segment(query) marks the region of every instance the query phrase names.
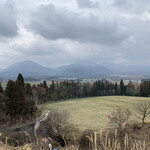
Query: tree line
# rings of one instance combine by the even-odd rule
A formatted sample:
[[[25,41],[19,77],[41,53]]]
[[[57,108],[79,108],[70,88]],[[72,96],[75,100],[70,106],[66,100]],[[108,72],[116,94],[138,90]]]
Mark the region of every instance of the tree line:
[[[136,96],[146,96],[150,95],[150,91],[149,89],[149,94],[147,93],[144,95],[142,91],[144,91],[145,85],[142,84],[144,83],[138,84],[134,83],[131,81],[127,84],[125,85],[122,79],[118,84],[117,82],[113,83],[106,80],[98,80],[94,82],[93,83],[89,82],[84,83],[75,81],[69,81],[63,80],[65,81],[55,82],[53,80],[49,87],[46,82],[46,81],[37,85],[33,85],[32,90],[33,88],[36,92],[38,99],[38,103],[42,103],[51,101],[66,100],[64,99],[77,98],[89,97],[100,96],[110,96],[117,95]],[[150,81],[149,83],[149,88],[150,86]]]

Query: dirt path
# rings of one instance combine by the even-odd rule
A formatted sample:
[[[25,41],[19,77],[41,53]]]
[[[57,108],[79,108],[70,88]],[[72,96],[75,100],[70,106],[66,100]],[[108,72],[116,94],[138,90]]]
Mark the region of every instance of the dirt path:
[[[45,111],[44,110],[39,118],[37,118],[37,120],[34,126],[34,134],[37,140],[37,136],[36,132],[39,128],[40,127],[40,123],[46,120],[47,120],[48,116],[50,113],[50,111],[46,110]]]

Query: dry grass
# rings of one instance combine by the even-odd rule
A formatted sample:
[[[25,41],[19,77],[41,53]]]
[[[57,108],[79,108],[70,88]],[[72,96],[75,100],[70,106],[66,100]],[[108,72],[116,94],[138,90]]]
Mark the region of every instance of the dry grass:
[[[0,142],[0,150],[32,150],[31,146],[28,144],[23,145],[25,146],[19,147],[15,147],[11,146],[6,143],[5,144],[2,142]]]
[[[13,145],[9,145],[8,142],[9,136],[4,142],[0,141],[0,150],[50,150],[49,145],[50,140],[51,142],[51,138],[43,138],[38,140],[38,142],[34,143],[26,143],[22,146],[20,146],[14,147]],[[28,138],[31,138],[29,137],[31,136],[27,135]]]
[[[118,140],[114,138],[111,142],[110,139],[109,134],[108,132],[105,136],[105,140],[103,141],[96,141],[99,140],[97,137],[99,133],[101,137],[102,136],[103,136],[101,132],[95,132],[94,134],[94,138],[91,134],[90,138],[88,135],[87,137],[89,140],[89,146],[91,147],[90,150],[148,150],[150,149],[146,147],[145,141],[142,142],[138,141],[134,141],[133,145],[130,148],[129,145],[128,141],[129,143],[128,135],[125,136],[124,145],[124,146],[122,149],[121,146]],[[33,148],[28,144],[23,145],[25,146],[15,148],[11,146],[9,146],[6,142],[5,144],[1,142],[0,143],[0,150],[34,150],[34,148]],[[74,145],[66,147],[64,148],[59,149],[61,150],[78,150],[80,149],[76,146],[72,146]],[[38,150],[49,150],[46,148],[42,147],[38,147]],[[100,146],[96,143],[100,142],[101,144],[101,146]]]
[[[117,130],[113,133],[108,131],[108,132],[100,130],[98,131],[93,131],[91,135],[87,135],[85,138],[87,139],[89,144],[87,144],[88,148],[87,146],[86,150],[149,150],[149,143],[143,140],[138,140],[132,139],[127,135],[129,134],[125,134],[123,144],[122,146],[119,139],[118,140],[118,135]],[[19,147],[14,147],[9,145],[7,141],[8,139],[7,137],[6,140],[4,143],[0,141],[0,150],[50,150],[48,144],[55,142],[50,138],[45,138],[39,139],[37,143],[30,143],[32,144],[25,143],[23,146]],[[74,144],[76,145],[68,146],[61,148],[59,146],[59,150],[84,150],[86,149],[79,148],[78,144]],[[29,139],[31,137],[26,133],[26,135]],[[75,137],[78,138],[80,137]],[[113,138],[112,136],[113,134]]]
[[[109,132],[106,133],[108,134],[103,135],[103,132],[101,131],[99,132],[95,132],[93,137],[91,134],[91,136],[87,136],[88,140],[89,138],[89,144],[90,142],[89,146],[92,148],[89,150],[149,150],[149,149],[148,145],[147,147],[145,141],[135,141],[137,140],[132,141],[132,145],[130,140],[129,142],[129,138],[127,134],[125,134],[124,141],[124,143],[122,147],[121,144],[117,138],[117,133],[116,131],[115,136],[114,138],[110,140]],[[105,137],[104,139],[103,136]],[[101,138],[98,138],[99,137]]]
[[[150,98],[137,97],[121,96],[107,96],[103,97],[93,97],[89,98],[73,99],[65,101],[47,104],[42,105],[42,109],[45,110],[57,109],[62,110],[66,110],[70,112],[72,120],[70,122],[76,125],[81,129],[91,129],[104,128],[108,127],[108,121],[106,116],[112,111],[117,109],[118,108],[128,108],[132,110],[135,105],[136,104],[142,100],[150,100]]]
[[[0,150],[32,150],[31,146],[29,145],[31,144],[25,143],[23,146],[19,147],[14,147],[8,144],[9,137],[6,137],[5,142],[0,141]],[[25,131],[26,136],[30,139],[31,139],[30,135],[26,132]],[[0,134],[0,137],[3,136],[1,132]]]

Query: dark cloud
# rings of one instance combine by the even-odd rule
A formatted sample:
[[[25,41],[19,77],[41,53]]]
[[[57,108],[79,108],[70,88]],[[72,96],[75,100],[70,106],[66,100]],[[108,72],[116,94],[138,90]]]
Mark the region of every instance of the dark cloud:
[[[129,4],[128,0],[114,0],[114,5],[121,7],[125,7],[129,5]]]
[[[114,3],[113,4],[118,7],[121,8],[121,9],[126,11],[127,13],[132,12],[136,13],[138,13],[136,14],[145,12],[149,11],[150,13],[150,4],[149,0],[114,0]]]
[[[31,16],[31,21],[29,26],[31,30],[37,34],[40,34],[42,37],[53,40],[62,39],[68,39],[75,40],[81,42],[91,42],[103,44],[114,45],[119,44],[127,38],[126,34],[122,33],[121,29],[115,24],[109,22],[103,21],[99,21],[99,19],[93,15],[91,15],[88,17],[81,17],[81,15],[76,13],[73,13],[67,10],[57,10],[54,5],[50,4],[48,5],[43,5],[39,7],[38,11]]]
[[[148,65],[150,62],[149,58],[150,54],[150,46],[149,42],[150,36],[150,4],[149,0],[109,0],[105,1],[91,0],[73,0],[69,1],[65,0],[31,0],[0,0],[0,67],[6,66],[9,63],[26,59],[34,60],[45,65],[60,65],[72,63],[79,60],[86,59],[93,61],[106,62],[112,62],[126,64],[144,64]],[[19,36],[15,37],[18,30]],[[51,1],[55,6],[51,4],[47,5]],[[97,7],[99,2],[100,9]],[[14,37],[13,40],[7,40]],[[95,14],[93,16],[89,13]]]
[[[99,6],[98,2],[95,2],[95,3],[90,0],[77,0],[78,6],[81,8],[98,8]]]
[[[5,1],[1,1],[0,4],[0,38],[8,38],[13,37],[17,35],[17,31],[18,29],[17,25],[16,21],[17,22],[15,13],[14,6],[13,2],[10,0],[6,0],[8,1],[3,2]]]
[[[51,41],[47,41],[42,39],[38,39],[34,41],[25,46],[24,44],[18,44],[20,45],[14,44],[13,43],[12,48],[16,51],[23,54],[24,55],[31,56],[29,55],[34,56],[39,56],[43,57],[47,55],[47,56],[49,55],[53,55],[61,53],[61,48],[59,48],[55,45],[51,43],[49,42]]]

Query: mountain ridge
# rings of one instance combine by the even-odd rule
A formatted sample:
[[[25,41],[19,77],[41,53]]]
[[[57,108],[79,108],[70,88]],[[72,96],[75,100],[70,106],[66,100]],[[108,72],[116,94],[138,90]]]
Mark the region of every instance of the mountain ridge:
[[[15,77],[17,77],[18,73],[22,73],[24,77],[47,77],[51,76],[66,77],[77,77],[75,78],[82,77],[88,77],[93,76],[106,75],[112,73],[112,71],[111,70],[106,68],[106,67],[95,64],[73,64],[59,67],[55,68],[52,69],[52,68],[45,67],[39,64],[32,61],[26,60],[27,61],[19,62],[18,62],[0,71],[0,77],[10,78]]]
[[[22,73],[24,77],[29,78],[29,77],[40,78],[46,78],[44,79],[54,76],[52,77],[67,78],[81,78],[100,77],[110,75],[117,75],[121,74],[128,75],[149,75],[150,73],[150,67],[148,66],[135,66],[129,65],[131,66],[118,64],[108,63],[103,63],[99,64],[94,62],[86,61],[80,61],[76,63],[64,66],[56,67],[58,68],[53,68],[45,67],[35,62],[28,60],[27,60],[25,61],[18,62],[2,70],[0,70],[0,77],[9,79],[10,78],[16,78],[19,73]]]
[[[53,69],[45,67],[44,67],[41,65],[32,61],[27,60],[27,61],[18,62],[0,71],[0,77],[4,77],[8,78],[11,77],[9,78],[15,77],[19,74],[17,73],[21,73],[26,77],[32,77],[30,76],[35,77],[44,76],[48,76],[53,73]]]

